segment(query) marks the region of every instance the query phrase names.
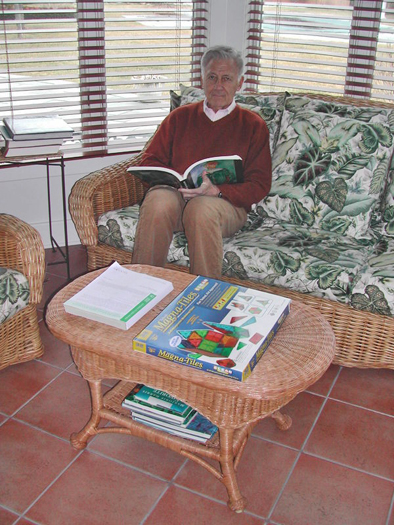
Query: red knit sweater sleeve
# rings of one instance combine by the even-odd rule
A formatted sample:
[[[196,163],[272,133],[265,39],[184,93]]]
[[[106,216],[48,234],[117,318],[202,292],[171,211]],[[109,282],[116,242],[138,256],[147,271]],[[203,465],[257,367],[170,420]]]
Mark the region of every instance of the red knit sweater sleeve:
[[[260,116],[248,110],[237,107],[227,116],[215,122],[210,121],[203,111],[203,102],[180,107],[169,114],[160,126],[146,150],[141,163],[144,165],[169,167],[183,174],[190,164],[209,157],[238,154],[243,160],[243,182],[236,184],[226,184],[218,186],[224,197],[235,206],[244,207],[248,212],[253,204],[258,202],[269,193],[271,183],[271,158],[269,146],[269,132],[266,124]]]

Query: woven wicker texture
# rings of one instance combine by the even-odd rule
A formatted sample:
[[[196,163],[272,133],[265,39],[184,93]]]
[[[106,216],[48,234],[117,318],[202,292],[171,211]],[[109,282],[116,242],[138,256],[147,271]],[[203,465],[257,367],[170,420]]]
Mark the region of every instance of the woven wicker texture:
[[[13,216],[6,214],[0,214],[0,267],[12,268],[22,273],[28,278],[30,290],[30,300],[28,306],[0,325],[0,369],[10,365],[36,358],[43,354],[43,347],[39,332],[37,313],[37,306],[42,297],[45,272],[45,251],[40,235],[32,226]]]
[[[244,446],[254,424],[261,418],[272,415],[283,429],[289,426],[290,420],[276,411],[321,377],[332,361],[335,351],[335,337],[329,324],[316,310],[296,302],[291,304],[291,312],[251,375],[244,383],[175,364],[131,349],[133,336],[145,327],[193,278],[190,274],[140,265],[131,265],[134,271],[144,272],[173,281],[175,290],[126,332],[106,325],[65,313],[63,303],[103,271],[99,270],[80,277],[60,291],[52,300],[47,309],[46,320],[51,332],[57,337],[71,345],[74,360],[83,377],[89,381],[92,400],[92,416],[85,428],[71,438],[74,448],[83,448],[90,436],[104,432],[126,432],[143,437],[183,454],[200,463],[224,483],[229,493],[229,505],[234,510],[242,510],[246,503],[239,491],[234,470],[240,459]],[[167,392],[195,408],[219,427],[219,443],[214,441],[207,446],[167,434],[132,421],[121,407],[121,402],[135,383],[143,383]],[[122,380],[103,400],[101,390],[102,378],[113,378]],[[102,417],[116,424],[116,428],[97,428]],[[220,462],[220,470],[212,468],[201,456],[212,458]]]
[[[89,270],[106,267],[115,260],[122,264],[132,263],[132,253],[98,243],[97,218],[105,212],[138,203],[143,198],[144,190],[142,183],[126,172],[129,165],[138,164],[140,156],[131,159],[92,173],[77,182],[72,189],[69,199],[70,213],[81,241],[87,248]],[[337,343],[335,363],[343,366],[365,368],[387,368],[394,369],[394,318],[358,311],[349,306],[325,299],[313,297],[285,289],[275,289],[274,292],[291,298],[314,307],[330,322],[335,334]],[[308,98],[314,98],[328,102],[347,104],[362,107],[376,107],[394,109],[393,104],[346,97],[315,94],[307,94]],[[267,290],[267,287],[252,281],[241,281],[244,286]],[[185,272],[184,268],[171,265],[175,269]],[[299,92],[299,96],[306,96]]]

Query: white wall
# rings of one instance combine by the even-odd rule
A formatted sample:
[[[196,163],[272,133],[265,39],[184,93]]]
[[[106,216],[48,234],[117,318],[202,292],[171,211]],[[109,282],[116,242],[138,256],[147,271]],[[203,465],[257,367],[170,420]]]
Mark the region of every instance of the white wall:
[[[247,0],[211,0],[209,10],[210,22],[208,36],[209,46],[220,45],[218,44],[229,45],[244,53],[246,38]]]
[[[7,213],[17,216],[35,227],[41,235],[46,248],[51,247],[49,230],[47,198],[47,179],[45,166],[22,166],[24,167],[0,167],[0,213]],[[209,5],[210,15],[210,24],[208,34],[208,45],[228,44],[244,53],[246,29],[245,19],[247,0],[211,0]],[[122,160],[131,155],[124,155],[91,159],[84,159],[66,162],[65,176],[66,180],[66,194],[67,198],[74,183],[80,178],[93,171]],[[54,236],[59,245],[64,246],[64,234],[60,168],[52,167],[50,171],[51,193],[52,227]],[[68,220],[67,224],[69,245],[78,244],[79,240],[71,219],[67,211]]]
[[[35,227],[40,233],[46,248],[51,247],[49,229],[47,195],[47,174],[45,165],[33,166],[26,165],[18,167],[0,167],[0,212],[15,215]],[[51,166],[50,171],[51,209],[53,235],[60,246],[64,246],[64,231],[61,183],[61,167]],[[93,171],[122,160],[130,155],[108,157],[91,159],[83,159],[65,162],[65,169],[66,199],[75,181]],[[67,224],[69,245],[79,244],[79,239],[67,209],[68,220]]]

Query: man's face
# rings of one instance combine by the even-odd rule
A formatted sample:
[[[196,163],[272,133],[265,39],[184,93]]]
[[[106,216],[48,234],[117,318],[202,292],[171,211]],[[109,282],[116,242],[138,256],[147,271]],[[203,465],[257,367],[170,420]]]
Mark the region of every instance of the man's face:
[[[203,78],[203,86],[208,106],[216,112],[220,109],[224,109],[230,105],[236,92],[241,88],[243,81],[243,77],[238,81],[238,71],[235,62],[232,60],[212,60],[206,67]]]

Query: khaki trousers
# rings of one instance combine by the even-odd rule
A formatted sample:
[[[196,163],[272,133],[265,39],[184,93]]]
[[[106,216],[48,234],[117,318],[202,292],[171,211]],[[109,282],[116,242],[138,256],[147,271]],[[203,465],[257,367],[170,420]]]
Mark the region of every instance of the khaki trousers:
[[[190,273],[215,278],[220,278],[222,270],[223,250],[223,237],[229,237],[235,234],[246,222],[247,214],[244,209],[235,207],[225,199],[209,196],[202,196],[196,197],[186,202],[180,192],[170,187],[156,186],[148,191],[141,206],[133,253],[133,263],[145,264],[162,267],[166,264],[168,252],[174,232],[183,231],[187,237],[190,262]]]

